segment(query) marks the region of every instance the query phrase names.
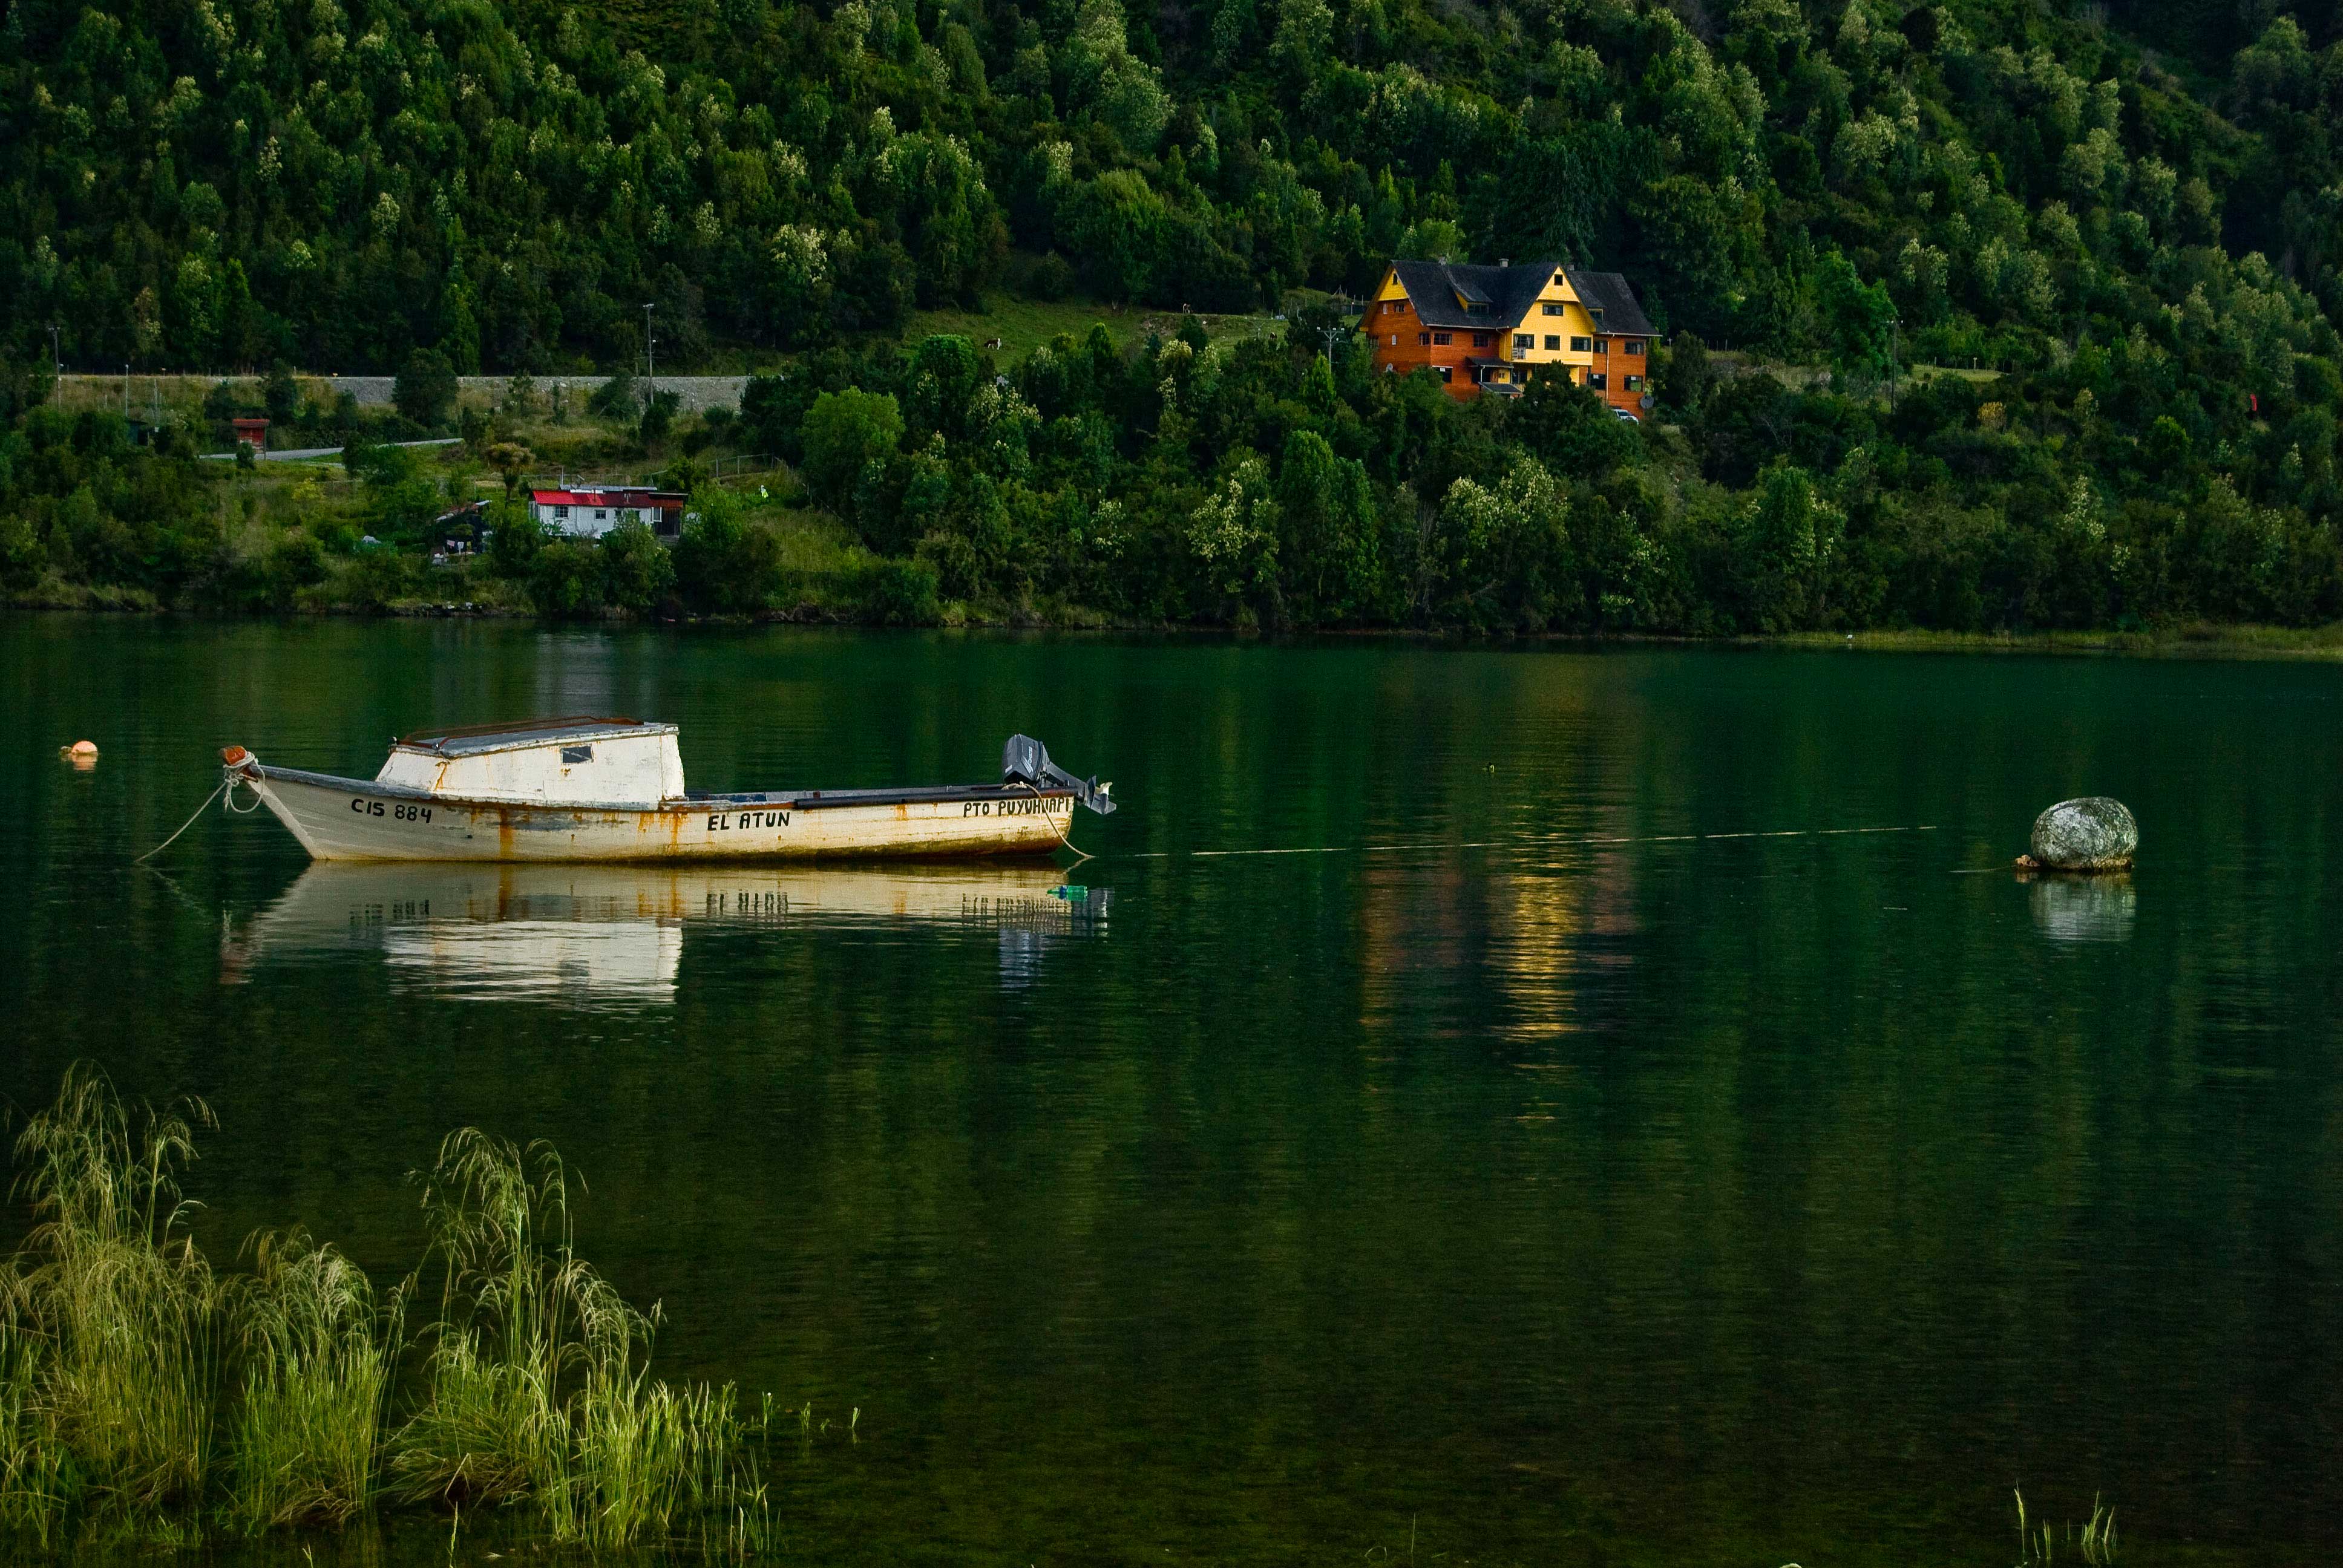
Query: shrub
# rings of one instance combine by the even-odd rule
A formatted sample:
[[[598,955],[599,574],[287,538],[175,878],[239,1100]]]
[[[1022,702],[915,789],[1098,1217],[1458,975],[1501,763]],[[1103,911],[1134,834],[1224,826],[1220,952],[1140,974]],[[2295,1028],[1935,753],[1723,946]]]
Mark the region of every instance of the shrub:
[[[353,608],[379,612],[409,591],[412,576],[411,563],[392,547],[379,545],[359,548],[338,585],[343,601]]]
[[[677,575],[675,563],[667,548],[639,521],[628,521],[602,538],[599,548],[603,598],[609,604],[639,613],[647,613],[673,594]]]
[[[557,618],[575,618],[589,614],[601,607],[603,574],[596,548],[591,542],[562,538],[547,540],[536,553],[528,578],[530,597],[540,614]]]
[[[710,614],[749,614],[763,608],[784,583],[779,542],[770,530],[748,518],[738,498],[729,492],[706,488],[694,497],[695,516],[687,524],[674,551],[675,585],[685,602],[694,612]]]
[[[863,617],[886,625],[933,625],[940,619],[939,575],[934,566],[926,560],[879,560],[864,570],[856,587]]]

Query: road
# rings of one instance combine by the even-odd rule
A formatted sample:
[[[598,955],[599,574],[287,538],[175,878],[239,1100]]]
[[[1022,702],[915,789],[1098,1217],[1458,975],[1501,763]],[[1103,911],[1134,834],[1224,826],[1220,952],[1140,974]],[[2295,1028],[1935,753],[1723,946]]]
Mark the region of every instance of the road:
[[[259,454],[257,461],[287,461],[338,458],[345,448],[340,447],[275,449]],[[442,447],[458,444],[458,438],[449,437],[393,443],[389,445],[413,448]],[[234,461],[236,453],[230,452],[202,454],[207,460]]]

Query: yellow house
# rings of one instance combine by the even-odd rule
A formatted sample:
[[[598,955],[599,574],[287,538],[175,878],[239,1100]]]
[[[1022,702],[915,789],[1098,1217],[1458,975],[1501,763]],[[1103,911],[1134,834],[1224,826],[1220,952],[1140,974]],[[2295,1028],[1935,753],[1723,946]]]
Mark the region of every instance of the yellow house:
[[[1376,364],[1397,374],[1429,368],[1460,398],[1483,390],[1515,396],[1536,376],[1560,368],[1572,381],[1596,390],[1612,407],[1631,411],[1648,405],[1645,372],[1653,330],[1622,275],[1584,272],[1550,262],[1491,266],[1394,259],[1369,300],[1360,328],[1370,338]]]

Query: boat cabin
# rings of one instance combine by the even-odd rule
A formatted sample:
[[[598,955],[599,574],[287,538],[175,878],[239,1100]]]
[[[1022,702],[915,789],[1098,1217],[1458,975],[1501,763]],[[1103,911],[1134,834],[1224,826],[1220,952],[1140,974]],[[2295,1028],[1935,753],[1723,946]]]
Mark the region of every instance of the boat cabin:
[[[685,795],[684,778],[674,726],[614,717],[575,717],[415,732],[397,741],[376,782],[472,800],[648,809]]]

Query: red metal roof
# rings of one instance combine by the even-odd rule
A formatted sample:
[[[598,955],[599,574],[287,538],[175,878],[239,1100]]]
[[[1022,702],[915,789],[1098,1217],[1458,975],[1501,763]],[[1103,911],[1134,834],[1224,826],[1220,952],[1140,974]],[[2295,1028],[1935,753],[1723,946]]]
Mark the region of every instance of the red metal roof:
[[[530,494],[534,503],[543,505],[575,505],[602,508],[640,508],[652,505],[665,510],[681,509],[688,498],[683,493],[658,491],[647,488],[580,488],[572,489],[531,489]]]

